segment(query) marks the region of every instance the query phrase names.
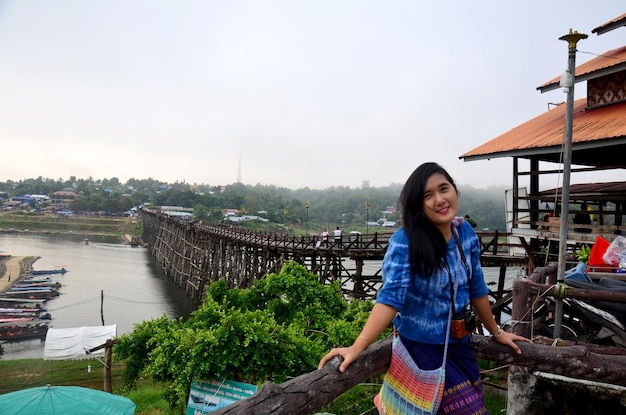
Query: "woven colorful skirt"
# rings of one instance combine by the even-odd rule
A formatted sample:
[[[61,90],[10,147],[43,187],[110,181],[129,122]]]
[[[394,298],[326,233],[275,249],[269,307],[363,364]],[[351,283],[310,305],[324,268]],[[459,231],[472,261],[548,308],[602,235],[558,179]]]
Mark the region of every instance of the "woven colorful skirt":
[[[481,380],[476,359],[470,338],[466,339],[460,342],[453,342],[448,345],[447,359],[445,367],[445,380],[443,397],[438,409],[438,414],[471,415],[477,415],[488,414],[484,406]],[[420,343],[401,337],[404,346],[419,368],[426,370],[433,370],[439,368],[442,362],[444,346]]]

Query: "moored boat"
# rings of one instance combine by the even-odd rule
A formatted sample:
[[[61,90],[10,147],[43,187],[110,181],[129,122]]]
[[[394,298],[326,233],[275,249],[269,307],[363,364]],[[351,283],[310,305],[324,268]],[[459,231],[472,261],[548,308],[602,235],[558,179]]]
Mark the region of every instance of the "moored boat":
[[[46,310],[39,307],[0,307],[0,314],[30,314],[34,313],[35,314],[43,312],[47,311]]]
[[[44,286],[45,287],[37,286],[19,287],[14,285],[14,286],[10,288],[7,292],[7,293],[18,292],[27,292],[31,291],[36,292],[50,292],[54,291],[54,289],[50,287]]]
[[[39,299],[40,301],[49,299],[59,295],[58,291],[48,289],[50,290],[38,290],[16,291],[12,291],[10,290],[5,292],[4,295],[10,298],[19,298],[25,300]]]
[[[26,275],[43,275],[60,274],[64,274],[68,272],[66,268],[62,267],[63,268],[56,269],[29,270]]]
[[[19,303],[28,304],[38,304],[43,303],[41,302],[46,300],[38,299],[31,299],[16,297],[0,297],[0,306],[2,306],[10,304],[21,304]]]
[[[17,283],[12,287],[14,288],[18,288],[39,287],[58,288],[62,285],[60,282],[54,281],[46,281],[44,282],[23,282]]]
[[[18,341],[33,338],[38,338],[45,337],[49,328],[47,322],[33,325],[29,324],[23,325],[15,325],[0,327],[0,341]]]
[[[14,317],[4,317],[0,316],[0,326],[8,325],[13,324],[18,324],[22,323],[31,322],[36,318],[32,316]]]
[[[0,322],[10,321],[10,319],[16,319],[25,318],[45,320],[50,320],[52,317],[50,313],[46,312],[46,310],[41,308],[22,308],[0,307]]]
[[[57,280],[53,280],[50,276],[27,276],[19,280],[21,284],[22,283],[41,283],[50,282],[54,282]]]

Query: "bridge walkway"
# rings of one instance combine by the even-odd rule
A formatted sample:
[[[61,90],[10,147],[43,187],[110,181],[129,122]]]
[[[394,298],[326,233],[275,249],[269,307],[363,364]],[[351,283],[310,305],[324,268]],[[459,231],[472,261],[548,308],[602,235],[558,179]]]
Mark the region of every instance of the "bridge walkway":
[[[148,246],[153,256],[168,276],[181,287],[194,302],[199,303],[203,300],[206,285],[223,277],[231,287],[247,288],[257,279],[263,278],[270,273],[278,273],[286,260],[293,260],[306,266],[309,271],[320,276],[320,283],[330,283],[340,279],[342,290],[346,296],[356,298],[374,298],[382,283],[381,265],[391,233],[345,235],[339,245],[330,240],[326,246],[319,236],[299,236],[267,232],[257,232],[238,226],[210,225],[197,221],[188,221],[149,211],[141,211],[144,228],[143,240]],[[484,266],[501,268],[498,286],[491,294],[495,301],[504,300],[508,293],[504,289],[504,277],[508,266],[527,268],[529,261],[527,257],[508,255],[510,244],[505,242],[507,234],[490,233],[478,233],[483,249],[481,260]]]

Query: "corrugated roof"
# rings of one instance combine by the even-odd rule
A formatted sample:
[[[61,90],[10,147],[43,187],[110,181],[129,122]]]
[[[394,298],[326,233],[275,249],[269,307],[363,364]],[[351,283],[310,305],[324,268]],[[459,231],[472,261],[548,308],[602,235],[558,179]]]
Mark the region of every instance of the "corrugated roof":
[[[575,81],[576,83],[624,70],[626,69],[626,45],[609,51],[586,62],[576,67],[575,72]],[[536,88],[541,92],[547,92],[559,88],[561,74],[551,80]]]
[[[600,183],[591,183],[573,184],[569,186],[569,196],[570,202],[577,201],[611,202],[618,203],[626,200],[626,182],[602,182]],[[558,187],[539,192],[540,201],[555,201],[558,203],[562,202],[563,191],[562,187]]]
[[[606,33],[619,27],[626,25],[626,13],[610,21],[599,26],[592,30],[592,33],[596,33],[599,35]]]
[[[581,165],[600,166],[612,165],[621,166],[626,165],[626,102],[619,103],[591,109],[586,108],[586,97],[574,101],[572,143],[572,163]],[[559,162],[564,141],[564,132],[566,105],[560,105],[467,152],[459,157],[465,161],[516,156],[529,158],[534,157],[544,161]],[[610,151],[605,150],[610,146]]]

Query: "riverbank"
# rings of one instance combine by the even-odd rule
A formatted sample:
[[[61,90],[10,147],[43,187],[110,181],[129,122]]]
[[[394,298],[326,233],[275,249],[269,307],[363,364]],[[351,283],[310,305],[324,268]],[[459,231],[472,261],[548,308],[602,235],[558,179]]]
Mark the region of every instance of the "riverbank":
[[[37,257],[15,256],[11,256],[7,259],[3,260],[0,269],[0,292],[3,292],[21,278],[34,262],[38,259]]]
[[[131,217],[114,217],[82,216],[60,217],[47,214],[29,213],[5,212],[0,214],[0,232],[26,234],[30,233],[41,234],[62,234],[71,233],[83,235],[106,235],[123,236],[125,233],[133,236],[140,236],[142,232],[141,220]]]

